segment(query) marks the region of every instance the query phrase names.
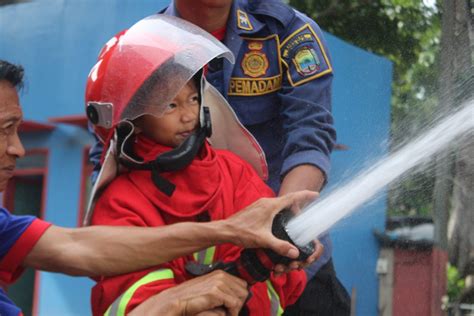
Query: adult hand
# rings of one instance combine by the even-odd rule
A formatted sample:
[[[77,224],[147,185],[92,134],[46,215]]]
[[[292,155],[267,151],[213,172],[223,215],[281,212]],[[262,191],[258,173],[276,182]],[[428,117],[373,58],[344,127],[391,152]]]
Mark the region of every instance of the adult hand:
[[[231,242],[239,246],[246,248],[267,248],[271,249],[280,255],[292,258],[297,258],[299,254],[298,249],[290,243],[277,238],[273,235],[271,231],[273,219],[277,213],[286,208],[291,208],[295,213],[305,204],[313,200],[318,196],[318,192],[306,191],[301,191],[292,193],[276,198],[263,198],[255,202],[241,211],[224,221],[227,230],[231,233]],[[315,257],[319,257],[320,253],[316,252]]]
[[[237,316],[248,296],[247,283],[238,278],[220,270],[217,270],[205,275],[194,278],[181,284],[166,290],[148,299],[133,310],[129,315],[201,315],[233,315]]]

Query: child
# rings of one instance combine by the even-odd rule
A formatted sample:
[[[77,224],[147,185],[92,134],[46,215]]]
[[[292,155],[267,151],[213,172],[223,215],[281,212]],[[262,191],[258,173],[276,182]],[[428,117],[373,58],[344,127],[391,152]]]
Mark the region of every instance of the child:
[[[229,151],[213,149],[205,138],[212,133],[207,105],[211,108],[211,114],[223,114],[225,109],[216,105],[220,99],[203,78],[201,69],[212,59],[223,55],[227,51],[219,42],[193,25],[173,17],[153,16],[139,22],[127,31],[120,34],[107,43],[89,76],[86,97],[89,117],[100,137],[108,144],[109,148],[97,185],[102,190],[89,216],[93,225],[147,226],[154,227],[186,221],[214,221],[226,218],[260,198],[273,196],[271,189],[265,185],[251,165]],[[207,265],[218,261],[231,262],[239,257],[241,248],[230,244],[221,244],[144,271],[99,280],[92,292],[93,315],[126,314],[148,298],[193,277],[186,270],[186,262],[195,261]],[[250,315],[280,315],[283,308],[294,303],[303,290],[306,279],[304,271],[294,271],[278,277],[273,276],[264,283],[257,283],[251,287],[252,296],[246,304]],[[222,130],[214,137],[215,143],[224,143],[238,149],[247,143],[256,148],[253,139],[241,128],[241,134],[227,135]],[[258,170],[263,171],[261,155],[249,153],[248,148],[240,151],[252,161]],[[112,181],[110,162],[116,160],[123,170]],[[235,125],[229,123],[228,130],[235,131]]]

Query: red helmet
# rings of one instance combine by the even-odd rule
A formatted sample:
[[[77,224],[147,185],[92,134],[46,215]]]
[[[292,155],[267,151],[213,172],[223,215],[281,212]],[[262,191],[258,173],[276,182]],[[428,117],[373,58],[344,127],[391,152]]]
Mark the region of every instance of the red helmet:
[[[190,79],[211,60],[217,57],[225,57],[233,62],[233,56],[225,46],[211,35],[198,27],[184,20],[175,17],[163,15],[153,15],[138,22],[129,29],[121,32],[108,41],[99,54],[98,61],[90,71],[87,81],[85,99],[88,117],[101,141],[106,142],[111,136],[114,129],[120,121],[134,119],[145,114],[161,116],[170,102]],[[154,95],[158,96],[155,104],[146,106],[140,97],[152,88],[151,83],[153,83]]]

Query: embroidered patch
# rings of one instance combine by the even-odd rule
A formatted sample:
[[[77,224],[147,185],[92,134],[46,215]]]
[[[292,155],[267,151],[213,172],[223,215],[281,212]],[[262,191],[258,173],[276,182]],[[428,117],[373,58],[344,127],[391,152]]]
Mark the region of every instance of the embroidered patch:
[[[323,44],[318,35],[308,23],[301,27],[289,35],[280,45],[280,51],[282,58],[282,64],[286,67],[287,71],[286,75],[291,86],[296,86],[331,73],[333,70],[330,61],[326,52],[326,48]]]
[[[308,76],[317,73],[321,69],[320,65],[320,61],[316,53],[312,47],[304,46],[299,48],[292,60],[296,67],[298,73],[303,76]]]
[[[245,53],[241,63],[242,69],[245,75],[255,78],[259,77],[265,74],[269,66],[268,60],[265,54],[261,50],[263,46],[261,42],[251,42],[247,45],[250,50],[249,52]]]
[[[231,78],[229,86],[228,95],[231,96],[246,96],[261,95],[270,93],[276,91],[280,89],[282,85],[282,75],[278,75],[273,77],[256,79],[250,78]]]
[[[237,20],[238,28],[245,30],[253,30],[253,28],[252,24],[251,24],[247,14],[244,12],[240,10],[237,10]]]
[[[284,58],[288,58],[291,51],[300,44],[306,42],[312,42],[313,38],[310,33],[305,33],[301,34],[298,34],[290,39],[283,47],[282,53],[282,57]]]

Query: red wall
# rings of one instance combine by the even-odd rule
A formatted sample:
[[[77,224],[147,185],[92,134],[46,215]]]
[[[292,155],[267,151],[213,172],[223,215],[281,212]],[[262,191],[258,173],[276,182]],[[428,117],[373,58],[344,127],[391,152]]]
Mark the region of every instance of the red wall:
[[[446,290],[446,274],[447,252],[435,248],[428,251],[396,249],[394,251],[394,272],[393,295],[393,302],[392,307],[394,316],[431,316],[444,315],[441,309],[441,299]]]

